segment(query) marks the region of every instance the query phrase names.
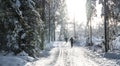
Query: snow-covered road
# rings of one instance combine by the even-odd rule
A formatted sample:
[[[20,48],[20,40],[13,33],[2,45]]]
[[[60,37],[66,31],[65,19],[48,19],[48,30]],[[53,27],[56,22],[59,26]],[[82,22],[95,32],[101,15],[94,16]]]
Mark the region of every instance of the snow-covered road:
[[[60,44],[59,47],[59,55],[56,61],[57,61],[54,66],[88,66],[89,63],[89,66],[97,66],[93,61],[89,60],[85,57],[83,48],[78,48],[76,47],[70,48],[70,44],[68,43],[62,43],[64,44]],[[86,63],[87,61],[87,65]]]
[[[58,42],[60,43],[55,43],[57,44],[50,52],[50,56],[42,58],[35,62],[34,61],[34,66],[120,66],[118,65],[113,61],[109,60],[108,60],[104,58],[97,57],[87,49],[83,47],[79,47],[75,46],[72,48],[70,47],[70,43],[60,42],[62,43]]]
[[[89,66],[87,65],[92,66],[97,66],[97,64],[91,60],[86,58],[85,55],[84,48],[80,47],[79,48],[77,47],[70,48],[69,43],[67,44],[61,44],[60,48],[59,52],[60,51],[57,61],[58,62],[54,65],[57,66]]]
[[[35,60],[34,59],[34,58],[27,56],[0,56],[0,66],[120,66],[120,61],[119,59],[115,60],[117,59],[108,59],[104,58],[104,56],[99,55],[99,54],[89,50],[89,49],[86,48],[81,46],[75,46],[75,43],[73,48],[70,47],[70,43],[68,42],[69,43],[61,42],[55,42],[51,43],[51,44],[52,45],[48,44],[50,46],[46,47],[46,49],[41,52],[41,57],[39,59]],[[49,47],[50,49],[47,48]]]

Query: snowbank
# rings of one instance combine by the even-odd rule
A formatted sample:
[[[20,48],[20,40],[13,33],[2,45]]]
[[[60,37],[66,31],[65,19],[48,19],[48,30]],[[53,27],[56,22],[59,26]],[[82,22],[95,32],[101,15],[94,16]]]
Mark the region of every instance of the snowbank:
[[[27,61],[21,58],[13,56],[0,56],[0,66],[31,66],[31,64]]]
[[[0,66],[32,66],[32,63],[35,59],[32,57],[28,56],[28,54],[26,52],[22,51],[22,52],[15,56],[14,53],[10,52],[12,53],[8,53],[6,54],[5,52],[1,52],[0,55]],[[5,55],[5,56],[4,57],[4,55]]]

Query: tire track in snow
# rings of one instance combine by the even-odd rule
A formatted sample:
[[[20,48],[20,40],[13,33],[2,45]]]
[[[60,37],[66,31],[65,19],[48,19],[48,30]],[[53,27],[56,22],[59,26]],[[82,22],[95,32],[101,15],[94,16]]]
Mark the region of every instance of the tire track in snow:
[[[49,66],[54,66],[57,61],[58,60],[60,51],[58,51],[55,56],[53,61],[50,63],[49,62]]]
[[[68,50],[68,48],[64,48],[63,51],[64,49],[64,56],[63,54],[64,61],[63,59],[64,63],[64,66],[71,66],[71,61],[70,54]]]
[[[56,64],[53,66],[73,66],[73,59],[72,56],[73,58],[72,51],[72,47],[71,49],[68,43],[64,43],[66,44],[62,44],[59,48],[59,54]]]
[[[63,49],[64,43],[63,45],[59,45],[59,55],[55,65],[53,66],[64,66],[63,57]]]
[[[70,59],[71,54],[69,50],[70,48],[68,43],[62,43],[64,44],[60,44],[59,47],[59,54],[56,64],[53,66],[71,66],[71,57]]]

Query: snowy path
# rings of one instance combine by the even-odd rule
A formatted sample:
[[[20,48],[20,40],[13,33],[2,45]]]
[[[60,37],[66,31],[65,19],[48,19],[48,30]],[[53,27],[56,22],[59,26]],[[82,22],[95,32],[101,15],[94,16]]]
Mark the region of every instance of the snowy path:
[[[70,48],[69,45],[68,43],[68,47],[63,45],[61,49],[60,50],[59,58],[61,59],[58,59],[58,64],[57,62],[55,66],[89,66],[87,65],[92,66],[97,66],[97,64],[91,60],[86,58],[85,56],[85,52],[84,48],[78,48],[76,47]]]
[[[68,44],[68,46],[64,44],[60,47],[60,48],[59,52],[60,51],[57,61],[58,62],[54,65],[57,66],[89,66],[87,65],[92,66],[97,66],[97,64],[90,60],[86,58],[84,54],[85,54],[83,48],[79,48],[75,47],[74,48],[70,48]],[[86,64],[86,62],[87,62],[87,63]]]
[[[37,61],[33,63],[34,65],[32,66],[120,66],[118,65],[114,65],[117,64],[112,61],[108,61],[107,59],[101,58],[96,58],[95,59],[94,54],[90,53],[88,50],[82,47],[76,47],[70,48],[70,44],[69,43],[65,43],[63,42],[62,44],[62,42],[57,45],[59,46],[57,46],[50,51],[50,55],[49,57],[41,58]],[[105,64],[106,63],[108,64]]]
[[[91,60],[86,58],[84,54],[86,54],[84,52],[84,48],[78,48],[76,47],[70,48],[70,44],[68,43],[62,43],[58,45],[59,46],[51,50],[51,56],[50,56],[47,58],[43,58],[33,64],[36,66],[89,66],[87,65],[92,66],[97,66],[97,64]]]

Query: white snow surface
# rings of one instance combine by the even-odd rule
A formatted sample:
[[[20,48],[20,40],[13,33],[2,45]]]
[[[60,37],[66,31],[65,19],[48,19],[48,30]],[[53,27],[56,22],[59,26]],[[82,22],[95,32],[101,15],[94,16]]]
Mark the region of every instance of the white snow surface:
[[[14,56],[0,56],[0,66],[116,66],[120,66],[120,65],[117,65],[115,61],[113,60],[109,60],[101,56],[97,53],[95,53],[91,51],[84,47],[79,46],[79,47],[75,45],[74,46],[73,48],[70,47],[70,43],[69,42],[65,43],[67,42],[62,42],[58,41],[60,42],[56,41],[58,42],[53,42],[49,45],[53,47],[50,48],[49,46],[49,50],[45,50],[41,53],[43,53],[43,57],[42,55],[38,60],[34,61],[33,62],[34,58],[27,56],[20,56],[22,55]],[[48,47],[48,44],[45,46]],[[23,54],[25,54],[24,51]],[[48,53],[45,53],[46,52]]]
[[[70,47],[70,43],[68,42],[69,43],[61,42],[53,42],[53,46],[54,46],[49,52],[50,55],[46,56],[48,57],[42,57],[37,61],[36,61],[32,64],[35,64],[32,66],[120,66],[118,65],[117,65],[115,60],[109,60],[101,56],[97,53],[95,53],[91,51],[84,47],[79,47],[75,46],[72,48]]]

